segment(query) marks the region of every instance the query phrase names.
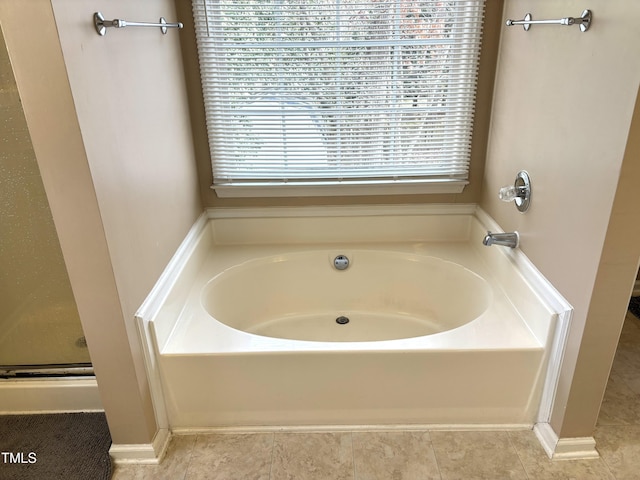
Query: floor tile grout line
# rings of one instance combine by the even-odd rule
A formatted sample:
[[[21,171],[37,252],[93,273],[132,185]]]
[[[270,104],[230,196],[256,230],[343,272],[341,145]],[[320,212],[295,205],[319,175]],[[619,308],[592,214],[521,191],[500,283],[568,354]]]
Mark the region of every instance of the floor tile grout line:
[[[605,466],[607,470],[615,480],[617,480],[617,477],[613,470],[610,466],[605,457],[598,451],[601,460]],[[610,425],[606,425],[604,426],[600,426],[600,428],[604,427],[605,428],[609,428],[618,430],[620,428],[625,426]],[[597,446],[596,449],[597,451]]]
[[[187,478],[193,457],[193,453],[197,444],[199,436],[201,435],[197,434],[196,434],[192,445],[189,453],[189,457],[186,466],[182,480],[187,480]]]
[[[355,453],[355,448],[353,440],[353,430],[348,433],[350,434],[351,446],[352,459],[353,471],[353,480],[357,480],[358,479],[356,466]]]
[[[438,458],[432,436],[432,431],[430,430],[426,430],[427,433],[428,431],[429,439],[429,445],[430,445],[433,452],[434,457],[440,480],[443,480],[443,476],[439,463]]]
[[[516,454],[516,455],[521,466],[525,474],[527,480],[533,480],[530,477],[529,472],[526,467],[523,460],[521,455],[518,449],[513,442],[512,436],[511,432],[506,432],[509,443],[509,444]]]
[[[269,480],[272,480],[273,464],[274,459],[275,443],[275,432],[272,432],[271,456],[269,472]]]

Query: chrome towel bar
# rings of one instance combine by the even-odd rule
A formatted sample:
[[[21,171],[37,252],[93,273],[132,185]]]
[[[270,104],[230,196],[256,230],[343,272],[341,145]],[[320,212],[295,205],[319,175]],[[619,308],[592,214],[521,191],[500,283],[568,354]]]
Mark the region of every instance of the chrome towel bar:
[[[95,12],[93,17],[96,30],[99,35],[104,36],[106,33],[106,28],[108,27],[123,28],[128,26],[143,27],[159,27],[163,35],[167,33],[168,28],[175,28],[182,29],[184,25],[180,22],[174,23],[167,23],[164,17],[159,18],[159,23],[133,22],[119,19],[105,20],[105,19],[101,12]]]
[[[554,24],[570,26],[571,25],[579,25],[582,32],[586,32],[589,28],[593,18],[591,10],[584,10],[581,16],[577,18],[569,17],[553,20],[532,20],[532,17],[530,13],[526,13],[524,20],[513,20],[509,19],[505,22],[507,26],[522,25],[525,31],[528,31],[531,25],[536,24]]]

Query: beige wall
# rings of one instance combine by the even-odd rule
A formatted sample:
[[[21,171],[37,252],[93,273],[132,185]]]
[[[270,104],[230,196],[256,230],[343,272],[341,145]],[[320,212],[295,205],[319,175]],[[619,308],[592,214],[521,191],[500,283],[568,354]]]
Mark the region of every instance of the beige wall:
[[[503,0],[487,0],[485,10],[485,18],[477,92],[476,112],[469,179],[470,183],[461,194],[397,195],[386,196],[281,198],[218,198],[210,187],[213,182],[211,160],[207,137],[204,108],[191,6],[191,1],[176,0],[176,9],[179,17],[185,24],[185,32],[181,39],[191,114],[202,201],[205,206],[250,206],[283,205],[366,204],[415,203],[477,203],[480,195],[486,150],[495,68],[502,17]]]
[[[551,422],[556,432],[563,437],[591,436],[601,396],[610,364],[611,352],[589,351],[586,343],[581,344],[585,331],[595,339],[602,330],[585,328],[620,173],[640,78],[640,32],[633,20],[640,12],[640,3],[623,0],[595,0],[587,5],[574,0],[511,0],[505,4],[504,18],[521,19],[528,11],[537,19],[578,16],[586,6],[593,10],[594,20],[590,30],[582,34],[576,26],[533,26],[527,33],[520,27],[504,27],[500,46],[491,126],[481,205],[506,230],[518,230],[521,234],[521,248],[575,308],[574,316]],[[519,214],[513,205],[503,204],[497,198],[498,188],[513,183],[516,173],[522,168],[530,173],[533,186],[532,207],[525,215]],[[599,369],[574,380],[573,373],[582,370],[583,363],[600,365]],[[581,404],[590,403],[588,418],[580,414]],[[618,329],[623,318],[612,318],[613,330]]]
[[[106,7],[105,16],[142,21],[156,21],[160,17],[174,18],[173,1],[138,2],[116,1],[105,2],[65,0],[3,0],[0,4],[0,22],[5,33],[34,146],[87,339],[114,444],[149,443],[157,430],[133,315],[202,209],[199,199],[177,32],[162,36],[158,30],[142,29],[110,30],[104,38],[97,35],[92,24],[92,13]]]
[[[613,359],[640,260],[640,199],[640,133],[640,94],[639,90],[623,161],[621,173],[608,226],[583,335],[563,423],[563,430],[571,432],[594,423],[599,410],[606,382]]]
[[[173,0],[146,2],[117,1],[52,0],[54,14],[77,113],[103,221],[125,316],[131,318],[146,296],[179,243],[202,210],[198,194],[189,116],[179,42],[180,30],[171,30],[163,36],[159,29],[140,28],[110,29],[104,37],[98,36],[92,24],[93,11],[101,11],[108,18],[121,18],[136,21],[157,22],[162,15],[172,22],[176,17]]]

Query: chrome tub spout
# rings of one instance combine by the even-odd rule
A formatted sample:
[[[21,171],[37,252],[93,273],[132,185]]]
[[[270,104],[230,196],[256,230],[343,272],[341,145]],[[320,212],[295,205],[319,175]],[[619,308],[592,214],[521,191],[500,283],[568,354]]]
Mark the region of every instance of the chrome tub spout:
[[[496,245],[505,246],[512,248],[516,248],[519,243],[519,236],[518,232],[502,233],[493,233],[489,231],[483,240],[483,244],[486,246]]]

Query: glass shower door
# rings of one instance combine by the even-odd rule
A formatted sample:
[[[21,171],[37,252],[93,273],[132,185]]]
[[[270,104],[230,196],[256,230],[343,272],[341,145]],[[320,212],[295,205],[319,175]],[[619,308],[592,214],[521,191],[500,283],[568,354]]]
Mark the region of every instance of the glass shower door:
[[[14,375],[16,370],[47,369],[54,367],[90,367],[90,360],[71,287],[28,130],[4,38],[0,29],[0,279],[0,376]]]

